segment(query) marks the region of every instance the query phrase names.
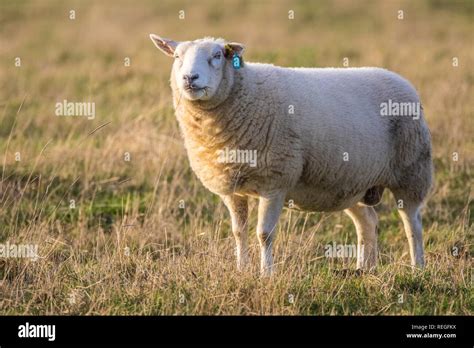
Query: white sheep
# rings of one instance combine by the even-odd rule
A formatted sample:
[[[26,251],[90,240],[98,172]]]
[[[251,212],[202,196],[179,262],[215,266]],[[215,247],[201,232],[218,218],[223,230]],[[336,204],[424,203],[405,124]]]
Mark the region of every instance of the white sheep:
[[[432,176],[431,140],[416,91],[407,81],[395,73],[379,68],[285,68],[267,64],[243,62],[244,45],[211,38],[182,42],[176,42],[150,34],[153,43],[167,55],[175,58],[171,78],[174,106],[192,168],[204,185],[211,191],[220,196],[230,212],[237,249],[237,265],[240,270],[247,264],[248,196],[259,198],[257,234],[261,251],[261,271],[265,276],[272,273],[272,245],[279,216],[285,203],[292,202],[292,208],[307,211],[345,211],[352,219],[356,227],[358,244],[357,269],[372,270],[377,264],[377,215],[373,207],[378,203],[385,187],[394,194],[408,239],[412,265],[422,267],[424,263],[420,207],[431,186]],[[245,160],[250,153],[258,157],[252,164]]]

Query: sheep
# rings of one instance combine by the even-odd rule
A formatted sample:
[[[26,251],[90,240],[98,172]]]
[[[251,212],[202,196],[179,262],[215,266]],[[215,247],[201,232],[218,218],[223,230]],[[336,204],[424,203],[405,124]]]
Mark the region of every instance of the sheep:
[[[170,81],[175,111],[191,167],[206,188],[220,196],[229,211],[236,244],[237,268],[242,271],[248,264],[248,198],[258,198],[258,219],[256,232],[260,248],[260,269],[263,276],[271,275],[273,270],[272,246],[279,217],[285,206],[302,211],[321,212],[344,211],[353,220],[357,235],[357,270],[373,271],[377,263],[377,239],[378,219],[374,206],[379,203],[385,187],[393,193],[408,241],[412,266],[422,268],[424,263],[421,216],[420,209],[431,187],[432,177],[431,138],[417,92],[408,81],[395,73],[379,68],[285,68],[268,64],[243,62],[243,44],[208,37],[193,41],[178,42],[150,34],[151,41],[165,54],[174,58]],[[245,151],[258,156],[252,166],[246,160]],[[225,160],[221,159],[223,153],[233,153]]]

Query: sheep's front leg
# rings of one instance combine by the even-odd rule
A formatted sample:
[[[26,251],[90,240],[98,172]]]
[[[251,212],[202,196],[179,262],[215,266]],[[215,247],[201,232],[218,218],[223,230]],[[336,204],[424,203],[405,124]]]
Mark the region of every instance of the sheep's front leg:
[[[286,193],[280,192],[263,197],[260,197],[259,201],[258,214],[257,235],[260,246],[261,256],[261,275],[268,276],[272,274],[273,263],[272,250],[272,246],[279,217],[283,207]]]
[[[247,197],[232,195],[220,196],[230,212],[232,224],[232,231],[236,241],[237,268],[242,271],[248,263],[248,243],[247,239],[248,231],[248,201]]]

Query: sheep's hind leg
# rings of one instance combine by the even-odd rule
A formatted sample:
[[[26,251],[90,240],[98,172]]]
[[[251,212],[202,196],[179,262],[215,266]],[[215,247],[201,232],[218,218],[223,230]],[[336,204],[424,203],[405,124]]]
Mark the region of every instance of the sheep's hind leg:
[[[420,209],[422,204],[401,199],[397,199],[398,211],[403,223],[405,232],[408,240],[411,260],[411,265],[421,268],[424,268],[424,256],[422,232],[422,223]]]
[[[273,268],[272,246],[276,228],[281,211],[282,211],[285,199],[285,193],[278,192],[259,199],[258,214],[257,235],[260,246],[261,256],[261,265],[260,269],[263,276],[268,276],[272,274]]]
[[[361,203],[357,203],[357,204],[343,211],[350,216],[354,223],[356,228],[358,242],[357,251],[357,269],[366,270],[371,270],[375,268],[377,264],[377,232],[376,234],[378,220],[377,215],[373,207],[367,206]]]

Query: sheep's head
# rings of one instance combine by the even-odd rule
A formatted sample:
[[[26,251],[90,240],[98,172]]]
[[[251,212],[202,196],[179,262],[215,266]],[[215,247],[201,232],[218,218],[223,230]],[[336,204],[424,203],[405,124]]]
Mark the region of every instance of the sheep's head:
[[[228,43],[221,39],[206,38],[193,41],[178,42],[160,37],[150,33],[150,37],[156,46],[165,54],[175,59],[172,70],[172,83],[179,92],[181,96],[191,101],[203,100],[201,101],[211,100],[219,91],[223,79],[227,78],[226,73],[232,66],[232,60],[237,56],[241,59],[244,48],[243,44],[235,43]]]

